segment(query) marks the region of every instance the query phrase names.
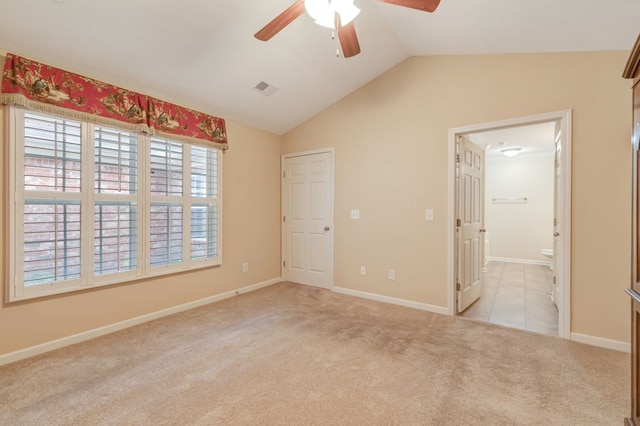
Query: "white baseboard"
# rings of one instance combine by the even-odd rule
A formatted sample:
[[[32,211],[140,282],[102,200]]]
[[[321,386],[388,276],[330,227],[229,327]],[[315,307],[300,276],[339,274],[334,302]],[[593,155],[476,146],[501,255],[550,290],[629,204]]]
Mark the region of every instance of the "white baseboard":
[[[571,333],[570,338],[573,342],[574,341],[608,349],[629,353],[631,352],[631,347],[630,343],[626,342],[608,339],[594,336],[577,333]]]
[[[533,260],[528,259],[524,259],[508,258],[488,256],[487,259],[489,261],[496,261],[512,263],[518,263],[538,265],[548,266],[552,265],[550,261]]]
[[[24,359],[50,351],[81,342],[124,329],[163,317],[226,299],[237,295],[246,293],[281,282],[282,278],[279,277],[227,292],[175,306],[105,326],[72,335],[6,354],[0,355],[0,366]]]
[[[363,298],[377,301],[416,309],[440,314],[445,315],[449,315],[446,307],[431,305],[413,301],[386,296],[339,287],[335,287],[331,290],[338,293]]]

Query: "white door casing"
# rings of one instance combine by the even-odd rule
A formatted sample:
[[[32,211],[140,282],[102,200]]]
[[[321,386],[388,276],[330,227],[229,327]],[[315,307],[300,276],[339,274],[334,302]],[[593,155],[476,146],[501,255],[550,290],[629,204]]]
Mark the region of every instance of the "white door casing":
[[[481,296],[482,290],[481,270],[483,262],[483,240],[482,235],[484,231],[484,172],[485,154],[483,149],[473,143],[465,136],[459,136],[457,149],[458,155],[456,160],[458,168],[457,199],[457,278],[456,283],[457,289],[457,312],[462,312]]]
[[[553,283],[551,298],[558,307],[560,295],[558,272],[562,270],[563,262],[562,258],[563,256],[562,250],[560,250],[560,232],[563,226],[562,209],[563,190],[562,181],[562,135],[561,124],[558,120],[555,124],[555,132],[554,139],[555,147],[554,170],[554,208],[553,237],[553,256],[552,260],[553,278]]]
[[[333,287],[334,208],[333,183],[333,150],[288,154],[282,157],[282,277],[286,281],[326,288]]]
[[[557,215],[560,229],[556,247],[554,247],[554,257],[556,265],[554,272],[558,289],[558,296],[556,302],[559,311],[558,324],[558,333],[561,338],[571,339],[571,270],[570,266],[571,256],[571,173],[572,129],[572,111],[568,109],[559,111],[528,116],[449,129],[448,214],[448,225],[449,231],[447,243],[448,247],[448,279],[449,287],[447,312],[451,315],[457,314],[456,293],[456,273],[457,267],[455,260],[457,253],[456,241],[457,233],[455,221],[456,217],[456,144],[458,136],[469,134],[518,126],[556,121],[560,123],[562,150],[560,161],[561,180],[558,184],[561,188],[561,196],[557,199],[558,205]]]

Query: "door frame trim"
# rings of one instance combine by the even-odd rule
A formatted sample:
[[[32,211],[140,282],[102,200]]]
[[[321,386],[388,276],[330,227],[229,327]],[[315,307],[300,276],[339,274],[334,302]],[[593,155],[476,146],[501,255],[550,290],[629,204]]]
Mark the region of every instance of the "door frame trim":
[[[563,154],[561,160],[563,198],[561,202],[561,222],[563,227],[559,240],[563,264],[558,275],[560,291],[558,307],[559,311],[559,320],[558,327],[559,337],[569,339],[571,335],[571,175],[572,137],[572,109],[515,118],[449,129],[448,156],[448,207],[447,224],[448,228],[447,239],[447,281],[448,285],[447,298],[448,315],[455,315],[455,299],[456,295],[455,276],[455,204],[456,186],[455,181],[456,161],[455,148],[456,138],[466,134],[512,127],[522,126],[553,121],[560,121],[562,137],[562,144]]]
[[[284,213],[284,194],[285,192],[283,176],[285,159],[313,155],[318,154],[329,153],[331,160],[331,169],[330,173],[331,185],[331,229],[332,227],[331,254],[329,260],[331,272],[331,281],[327,289],[333,289],[335,285],[335,147],[328,147],[319,149],[281,154],[281,166],[280,170],[281,190],[281,209],[280,216],[282,217]],[[285,258],[284,247],[284,227],[282,222],[280,222],[281,230],[281,250],[280,267],[282,280],[286,280],[285,271],[283,264]]]

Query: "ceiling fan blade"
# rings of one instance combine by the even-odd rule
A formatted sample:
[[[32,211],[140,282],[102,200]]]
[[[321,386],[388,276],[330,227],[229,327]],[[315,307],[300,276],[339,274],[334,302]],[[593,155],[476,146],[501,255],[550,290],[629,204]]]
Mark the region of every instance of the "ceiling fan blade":
[[[353,21],[339,28],[338,33],[339,40],[341,45],[342,51],[344,58],[348,58],[356,55],[361,52]]]
[[[254,37],[259,40],[263,41],[267,41],[305,12],[304,0],[297,0],[293,5],[288,8],[255,34]]]
[[[377,0],[386,3],[414,9],[426,12],[431,12],[435,11],[439,4],[441,0]]]

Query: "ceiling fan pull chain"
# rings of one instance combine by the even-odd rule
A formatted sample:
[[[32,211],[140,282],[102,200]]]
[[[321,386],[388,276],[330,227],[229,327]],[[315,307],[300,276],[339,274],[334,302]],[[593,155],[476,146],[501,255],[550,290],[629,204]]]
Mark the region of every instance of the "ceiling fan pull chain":
[[[340,35],[341,21],[339,13],[336,11],[334,14],[334,31],[338,33],[337,42],[336,57],[340,57],[340,43],[339,39]],[[328,2],[331,3],[331,1]]]

